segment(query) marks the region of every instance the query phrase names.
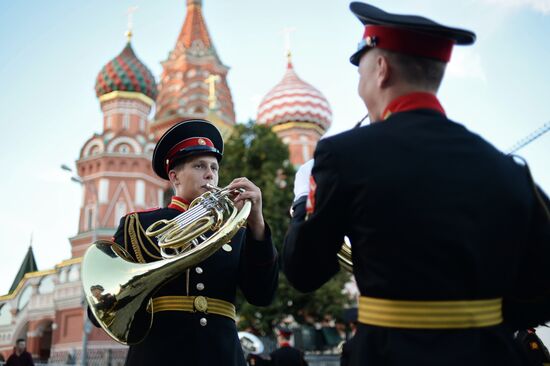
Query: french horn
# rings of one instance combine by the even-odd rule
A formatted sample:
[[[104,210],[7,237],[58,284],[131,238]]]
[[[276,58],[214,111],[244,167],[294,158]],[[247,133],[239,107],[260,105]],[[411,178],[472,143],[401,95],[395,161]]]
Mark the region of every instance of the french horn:
[[[260,355],[264,350],[264,345],[262,341],[258,337],[253,334],[249,332],[243,331],[238,332],[238,337],[245,356],[249,354]]]
[[[145,338],[153,322],[153,313],[148,307],[152,306],[151,298],[162,285],[209,257],[230,240],[245,223],[251,210],[251,202],[246,200],[241,209],[236,208],[230,196],[237,192],[208,185],[209,190],[194,200],[188,210],[170,220],[161,220],[151,225],[146,231],[146,235],[157,238],[164,259],[148,263],[135,263],[124,249],[112,241],[100,240],[91,245],[85,253],[82,264],[82,281],[84,293],[90,310],[106,333],[117,342],[127,345],[138,343]],[[208,231],[214,232],[207,238],[203,235]]]

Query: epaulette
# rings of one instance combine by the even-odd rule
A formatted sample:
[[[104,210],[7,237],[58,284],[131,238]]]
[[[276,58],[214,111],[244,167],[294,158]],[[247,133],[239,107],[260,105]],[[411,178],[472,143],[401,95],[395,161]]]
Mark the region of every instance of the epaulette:
[[[127,213],[127,215],[131,215],[137,213],[144,213],[154,211],[160,209],[160,207],[155,207],[146,209],[143,210],[135,211]]]
[[[160,250],[155,242],[145,234],[146,229],[142,225],[139,219],[139,213],[150,212],[157,209],[150,209],[148,210],[140,211],[128,214],[125,218],[124,227],[124,245],[126,250],[130,252],[129,247],[131,247],[132,251],[135,255],[135,259],[142,264],[148,261],[144,258],[144,253],[153,259],[162,259]]]

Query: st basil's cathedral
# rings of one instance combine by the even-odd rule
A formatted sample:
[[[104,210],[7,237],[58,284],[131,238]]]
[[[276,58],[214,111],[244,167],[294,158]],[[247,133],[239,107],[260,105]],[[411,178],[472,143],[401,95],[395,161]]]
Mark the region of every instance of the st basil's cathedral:
[[[77,173],[83,189],[78,233],[69,239],[71,247],[71,258],[64,260],[51,269],[38,270],[31,246],[8,293],[0,297],[0,351],[6,359],[11,354],[15,341],[20,338],[26,339],[28,351],[40,362],[66,362],[70,357],[80,364],[85,343],[89,360],[102,360],[107,364],[123,364],[127,348],[111,340],[103,331],[92,326],[87,322],[80,279],[80,267],[83,254],[90,244],[100,239],[111,239],[121,217],[128,212],[163,206],[164,196],[169,187],[166,182],[156,176],[151,167],[151,156],[157,139],[175,123],[185,119],[200,118],[208,119],[218,127],[226,140],[230,135],[236,120],[231,91],[226,78],[230,68],[221,62],[203,17],[201,0],[187,0],[186,16],[175,46],[162,65],[163,70],[157,82],[153,74],[137,57],[131,42],[131,31],[127,34],[128,42],[119,54],[100,69],[95,82],[95,89],[103,116],[103,132],[93,134],[83,145],[76,163]],[[289,54],[286,70],[281,81],[266,94],[258,108],[257,123],[269,126],[289,148],[290,162],[297,167],[311,158],[317,142],[331,125],[332,115],[329,103],[320,91],[300,78],[296,72]],[[154,106],[155,116],[149,115]]]

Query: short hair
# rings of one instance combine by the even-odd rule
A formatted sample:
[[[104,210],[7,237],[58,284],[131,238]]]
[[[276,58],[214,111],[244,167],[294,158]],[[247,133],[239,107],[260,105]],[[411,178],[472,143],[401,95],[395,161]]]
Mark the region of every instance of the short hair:
[[[22,338],[20,338],[16,340],[16,344],[19,344],[21,342],[26,342],[26,340]]]
[[[210,156],[215,157],[217,156],[213,153],[209,152],[202,152],[204,153],[200,153],[188,155],[184,156],[185,157],[175,159],[170,165],[170,169],[168,170],[175,170],[177,171],[183,168],[185,164],[189,162],[191,160],[197,157],[206,156]],[[218,162],[219,164],[219,158],[218,160],[217,158]]]
[[[446,63],[442,61],[428,58],[403,54],[381,49],[377,49],[390,60],[390,64],[396,69],[398,74],[403,81],[411,85],[435,92],[439,89],[446,67]]]
[[[185,157],[184,157],[177,159],[175,159],[170,165],[169,171],[170,170],[175,170],[177,171],[181,169],[185,164],[188,160],[189,156]]]

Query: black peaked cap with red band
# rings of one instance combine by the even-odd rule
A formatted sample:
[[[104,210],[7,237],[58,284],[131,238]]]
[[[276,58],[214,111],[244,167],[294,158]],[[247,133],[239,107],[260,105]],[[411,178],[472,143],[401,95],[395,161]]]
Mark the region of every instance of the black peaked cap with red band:
[[[287,338],[291,336],[292,334],[293,333],[291,329],[284,325],[277,325],[276,328],[278,333],[282,336]]]
[[[158,176],[169,181],[168,174],[169,170],[173,168],[175,163],[188,156],[203,154],[211,154],[215,156],[219,162],[222,158],[224,145],[220,131],[210,122],[206,120],[196,119],[179,122],[171,127],[159,140],[156,145],[153,155],[152,162],[153,169]]]
[[[350,58],[350,62],[357,67],[362,55],[368,50],[375,47],[409,55],[429,58],[448,63],[453,45],[469,45],[475,43],[476,35],[472,31],[456,28],[448,27],[421,16],[409,15],[391,14],[371,5],[353,1],[350,5],[350,9],[365,26],[365,30],[357,51]]]

